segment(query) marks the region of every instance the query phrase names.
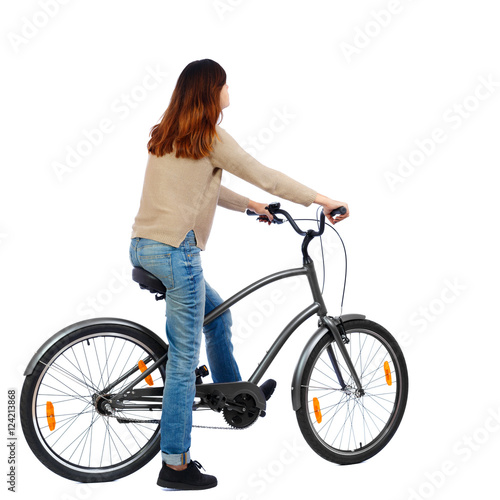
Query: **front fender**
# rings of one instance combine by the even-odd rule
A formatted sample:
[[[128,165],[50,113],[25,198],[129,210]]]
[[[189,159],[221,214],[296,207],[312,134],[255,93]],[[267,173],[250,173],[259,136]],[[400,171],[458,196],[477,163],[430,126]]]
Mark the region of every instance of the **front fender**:
[[[117,318],[101,317],[103,318],[93,318],[75,323],[64,328],[49,338],[36,352],[31,359],[24,373],[25,377],[31,375],[37,363],[48,350],[58,341],[65,336],[83,328],[98,325],[114,325],[127,326],[138,330],[153,338],[167,350],[168,346],[163,339],[147,328],[137,323],[125,319]]]
[[[300,395],[300,386],[305,366],[308,359],[312,351],[321,338],[330,330],[325,326],[321,326],[311,337],[304,348],[302,352],[294,372],[291,389],[292,403],[293,410],[296,411],[301,408]],[[366,315],[356,314],[346,314],[339,317],[332,318],[335,325],[339,324],[341,319],[344,322],[357,319],[365,319]]]

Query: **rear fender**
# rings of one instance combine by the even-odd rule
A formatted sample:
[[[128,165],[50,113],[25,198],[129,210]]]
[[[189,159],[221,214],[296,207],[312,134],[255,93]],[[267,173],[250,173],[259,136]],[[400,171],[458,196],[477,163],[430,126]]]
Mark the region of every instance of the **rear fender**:
[[[139,324],[125,319],[104,317],[100,318],[94,318],[78,322],[68,326],[58,332],[48,339],[36,352],[31,359],[24,373],[25,377],[31,375],[36,365],[47,351],[52,348],[52,346],[62,338],[78,330],[94,326],[111,325],[127,326],[138,330],[154,339],[157,342],[166,350],[168,350],[168,346],[164,340],[147,328]]]

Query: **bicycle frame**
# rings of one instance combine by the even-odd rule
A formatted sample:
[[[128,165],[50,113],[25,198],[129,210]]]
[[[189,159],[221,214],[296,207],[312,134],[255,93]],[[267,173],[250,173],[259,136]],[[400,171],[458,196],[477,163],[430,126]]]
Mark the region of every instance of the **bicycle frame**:
[[[297,276],[306,275],[313,295],[314,303],[293,318],[277,338],[248,381],[256,385],[292,333],[305,321],[316,313],[322,316],[326,315],[326,307],[319,286],[313,262],[311,261],[302,267],[281,271],[265,277],[251,284],[235,294],[218,306],[205,316],[203,325],[206,325],[221,315],[237,302],[259,289],[278,280]],[[124,388],[120,395],[126,396],[126,400],[137,399],[144,401],[145,396],[153,394],[153,388],[135,389],[132,395],[131,390],[142,380],[156,369],[164,365],[167,357],[165,354]],[[100,392],[107,393],[122,381],[119,378]],[[126,379],[132,372],[128,372],[121,378]],[[131,371],[137,371],[136,366]]]
[[[313,262],[312,261],[299,268],[290,269],[278,272],[265,277],[255,282],[241,290],[225,301],[205,316],[204,325],[209,323],[227,310],[233,305],[252,293],[261,288],[276,281],[287,278],[304,275],[307,277],[312,293],[314,302],[292,319],[280,334],[259,364],[257,368],[248,381],[252,383],[257,384],[287,340],[300,325],[314,314],[318,314],[320,317],[325,316],[327,312],[318,282]]]
[[[260,279],[241,290],[222,303],[205,316],[203,325],[206,325],[221,315],[233,305],[257,290],[276,281],[287,278],[305,275],[308,280],[314,302],[294,317],[281,332],[248,380],[252,384],[258,384],[278,353],[295,330],[308,319],[315,314],[319,315],[320,321],[333,335],[355,382],[358,390],[362,391],[361,383],[350,358],[345,348],[342,336],[333,320],[327,316],[327,311],[319,285],[313,261],[308,259],[301,268],[295,268],[277,272]],[[158,401],[161,395],[156,388],[132,389],[138,383],[157,368],[164,366],[167,356],[165,354],[123,389],[117,399],[119,401],[122,397],[127,400]],[[107,393],[121,381],[117,380],[100,392]],[[114,407],[126,410],[128,406],[115,400]],[[150,408],[158,408],[162,405],[147,405],[133,406],[134,410],[139,407]],[[339,382],[343,388],[346,385],[338,371]],[[210,386],[215,388],[218,384],[204,384],[204,387]],[[232,384],[241,384],[241,382],[235,382]]]

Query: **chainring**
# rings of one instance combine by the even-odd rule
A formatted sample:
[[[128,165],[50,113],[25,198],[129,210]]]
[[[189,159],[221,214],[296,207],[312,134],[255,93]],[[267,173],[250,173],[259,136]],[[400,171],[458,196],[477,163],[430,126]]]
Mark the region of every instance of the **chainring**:
[[[259,416],[260,412],[256,405],[255,400],[250,394],[242,393],[235,397],[234,401],[235,405],[239,406],[240,410],[232,409],[226,407],[222,410],[223,416],[227,424],[232,427],[240,429],[248,427],[254,423]]]

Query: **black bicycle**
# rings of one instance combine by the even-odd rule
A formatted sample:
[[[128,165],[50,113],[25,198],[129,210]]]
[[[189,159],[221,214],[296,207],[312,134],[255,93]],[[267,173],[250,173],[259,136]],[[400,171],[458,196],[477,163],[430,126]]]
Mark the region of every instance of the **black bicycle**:
[[[20,405],[22,427],[29,446],[43,464],[59,475],[80,482],[110,481],[133,473],[154,457],[159,451],[161,410],[168,346],[162,338],[140,324],[119,318],[95,318],[70,325],[47,340],[34,355],[26,370]],[[404,414],[408,392],[408,374],[403,354],[394,337],[383,327],[359,314],[349,314],[333,317],[328,315],[308,246],[312,239],[324,234],[325,216],[321,213],[316,230],[302,231],[290,214],[275,203],[268,206],[276,224],[283,223],[282,214],[302,239],[303,266],[269,275],[244,288],[206,315],[204,324],[209,323],[238,301],[264,286],[285,278],[306,275],[312,294],[313,302],[292,319],[280,334],[248,380],[230,383],[203,383],[201,378],[209,373],[204,365],[197,370],[197,387],[193,411],[207,409],[222,413],[228,428],[244,429],[266,414],[266,401],[258,383],[287,340],[300,325],[313,315],[318,315],[318,327],[305,346],[294,371],[291,387],[292,404],[303,436],[312,449],[324,459],[340,464],[354,464],[371,458],[386,446],[396,431]],[[164,299],[166,291],[161,281],[143,269],[135,266],[132,277],[141,287],[154,293],[157,300]],[[342,207],[334,213],[346,213]]]

